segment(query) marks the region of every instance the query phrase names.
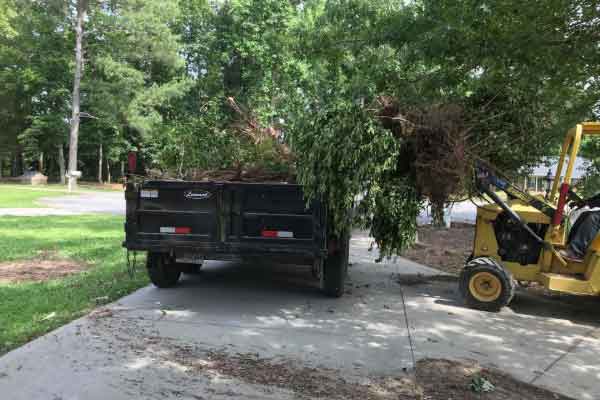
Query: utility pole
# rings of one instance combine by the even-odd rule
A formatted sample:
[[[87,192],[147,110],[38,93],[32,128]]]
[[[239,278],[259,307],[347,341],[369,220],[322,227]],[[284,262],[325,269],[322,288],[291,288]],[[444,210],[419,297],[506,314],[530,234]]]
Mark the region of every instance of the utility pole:
[[[72,114],[70,130],[69,160],[68,171],[68,187],[69,193],[77,188],[77,179],[81,176],[81,172],[77,170],[78,165],[78,142],[80,119],[80,89],[83,65],[83,27],[87,12],[87,0],[77,0],[77,17],[75,31],[76,35],[75,58],[75,70],[72,99]]]

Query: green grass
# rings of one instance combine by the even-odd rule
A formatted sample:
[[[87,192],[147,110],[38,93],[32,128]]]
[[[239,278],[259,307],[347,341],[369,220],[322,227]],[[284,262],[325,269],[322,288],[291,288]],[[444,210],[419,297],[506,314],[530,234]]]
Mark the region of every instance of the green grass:
[[[85,262],[91,266],[85,271],[65,278],[43,282],[13,283],[0,283],[0,355],[87,313],[96,306],[113,301],[147,284],[147,278],[141,263],[135,276],[131,279],[126,271],[125,253],[121,246],[124,237],[122,217],[104,216],[69,216],[65,217],[0,217],[0,263],[8,261],[31,259],[46,251],[56,252],[58,256]]]
[[[38,199],[45,197],[65,196],[69,192],[56,190],[47,190],[42,188],[22,187],[2,184],[0,187],[0,208],[37,208],[44,207],[44,205],[38,203]]]

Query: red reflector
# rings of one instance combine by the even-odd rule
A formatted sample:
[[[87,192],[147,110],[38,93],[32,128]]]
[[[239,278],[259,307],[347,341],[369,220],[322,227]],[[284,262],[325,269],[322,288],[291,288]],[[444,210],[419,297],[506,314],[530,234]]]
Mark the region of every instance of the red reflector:
[[[130,174],[134,174],[136,172],[137,168],[137,153],[135,152],[129,152],[128,155],[128,171]]]
[[[175,229],[175,233],[178,234],[187,234],[191,233],[191,228],[189,227],[176,227]]]
[[[261,236],[264,237],[276,237],[278,236],[277,231],[271,230],[264,230],[261,232]]]

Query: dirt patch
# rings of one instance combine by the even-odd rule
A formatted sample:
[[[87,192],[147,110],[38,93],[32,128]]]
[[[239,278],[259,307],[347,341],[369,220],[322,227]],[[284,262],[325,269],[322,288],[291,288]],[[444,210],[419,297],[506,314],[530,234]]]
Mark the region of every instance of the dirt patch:
[[[518,380],[498,370],[487,369],[474,362],[458,362],[440,359],[424,359],[417,362],[416,379],[422,388],[426,398],[434,400],[440,399],[489,400],[511,400],[515,399],[530,400],[568,400],[569,398]],[[483,387],[489,383],[489,392],[482,391]]]
[[[217,372],[222,375],[240,379],[247,383],[278,387],[299,394],[302,398],[361,399],[384,400],[390,399],[431,400],[462,399],[467,400],[507,400],[511,399],[530,400],[568,400],[568,398],[518,380],[498,370],[487,369],[474,362],[467,361],[461,362],[439,359],[424,359],[419,361],[414,376],[408,374],[398,377],[370,377],[369,383],[363,384],[350,382],[341,377],[339,371],[323,368],[312,368],[300,366],[293,362],[275,362],[271,360],[259,359],[257,354],[246,354],[230,355],[220,352],[210,352],[201,363],[191,363],[196,371]]]
[[[13,261],[0,263],[0,283],[9,283],[33,281],[45,281],[64,277],[73,274],[78,273],[88,268],[86,264],[58,257],[53,254],[43,254],[33,259]]]
[[[429,225],[418,227],[418,242],[411,248],[405,251],[401,256],[416,262],[457,276],[472,252],[475,228],[475,225],[460,223],[453,223],[450,229],[444,229],[434,228]]]

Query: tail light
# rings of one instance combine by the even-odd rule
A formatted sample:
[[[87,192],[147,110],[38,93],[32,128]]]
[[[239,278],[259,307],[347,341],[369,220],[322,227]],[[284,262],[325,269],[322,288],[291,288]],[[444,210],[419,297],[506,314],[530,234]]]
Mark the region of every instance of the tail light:
[[[552,221],[552,225],[556,226],[561,224],[564,213],[564,207],[566,203],[569,190],[569,184],[563,183],[560,188],[560,192],[556,210],[553,217]]]
[[[160,229],[160,233],[177,234],[190,234],[191,232],[191,227],[161,227]]]
[[[290,231],[272,230],[263,230],[261,231],[261,235],[262,237],[273,238],[294,238],[294,233]]]

